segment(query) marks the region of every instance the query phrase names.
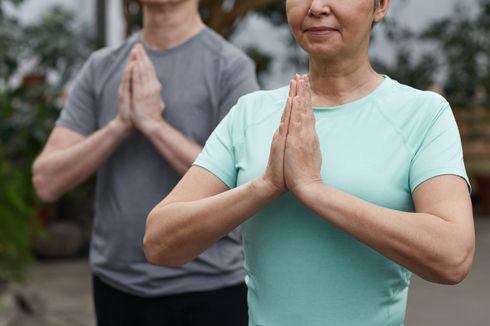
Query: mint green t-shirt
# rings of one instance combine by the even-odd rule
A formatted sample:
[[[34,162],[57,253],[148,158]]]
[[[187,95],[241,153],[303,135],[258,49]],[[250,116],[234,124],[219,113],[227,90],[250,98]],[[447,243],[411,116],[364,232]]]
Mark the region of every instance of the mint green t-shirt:
[[[261,209],[242,226],[250,321],[253,326],[358,326],[403,325],[411,273],[407,270],[316,215],[303,206],[292,194],[288,193]],[[434,176],[449,174],[461,176],[467,180],[458,130],[451,110],[446,100],[435,93],[417,90],[386,78],[372,93],[361,99],[344,105],[328,108],[313,108],[323,159],[321,174],[325,183],[377,205],[402,211],[413,212],[412,192],[420,183]],[[277,128],[288,95],[288,86],[277,90],[256,92],[242,97],[212,134],[195,164],[208,170],[232,188],[245,183],[262,174],[266,168],[273,134]]]

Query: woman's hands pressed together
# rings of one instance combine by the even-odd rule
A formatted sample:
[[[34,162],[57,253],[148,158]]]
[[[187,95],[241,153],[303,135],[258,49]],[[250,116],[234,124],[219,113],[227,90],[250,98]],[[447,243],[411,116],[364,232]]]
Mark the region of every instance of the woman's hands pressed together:
[[[291,99],[292,103],[291,116],[287,136],[284,158],[284,176],[288,190],[296,194],[301,191],[301,188],[317,182],[322,182],[320,172],[322,162],[319,141],[315,126],[316,122],[312,108],[310,81],[307,77],[298,77],[294,83],[296,86],[296,94]]]
[[[268,165],[265,173],[262,179],[270,185],[275,198],[288,190],[297,195],[304,187],[317,182],[322,182],[320,172],[322,160],[318,138],[315,127],[315,119],[312,108],[311,89],[308,77],[296,75],[291,81],[288,98],[281,119],[279,126],[273,137]]]

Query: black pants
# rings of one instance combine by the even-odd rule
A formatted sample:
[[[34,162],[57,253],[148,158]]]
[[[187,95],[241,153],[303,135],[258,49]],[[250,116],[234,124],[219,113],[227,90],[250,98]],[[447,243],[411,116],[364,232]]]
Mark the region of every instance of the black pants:
[[[93,292],[96,316],[98,326],[248,326],[248,309],[246,299],[246,287],[243,283],[239,285],[211,291],[190,293],[152,298],[144,298],[125,293],[115,289],[94,276],[93,281]]]

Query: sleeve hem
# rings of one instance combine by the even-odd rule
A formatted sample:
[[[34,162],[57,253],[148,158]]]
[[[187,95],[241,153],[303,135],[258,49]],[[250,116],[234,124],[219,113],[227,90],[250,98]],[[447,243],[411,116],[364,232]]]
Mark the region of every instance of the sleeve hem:
[[[435,177],[446,175],[451,175],[458,176],[462,178],[466,181],[468,188],[469,192],[472,193],[472,187],[469,180],[468,176],[464,170],[458,170],[447,168],[438,168],[440,169],[435,169],[428,171],[420,176],[416,178],[412,181],[410,181],[410,185],[411,193],[413,193],[418,186],[424,182]]]
[[[91,131],[81,130],[83,129],[77,126],[73,123],[68,122],[65,120],[63,120],[59,119],[59,120],[55,122],[55,126],[63,127],[69,129],[82,135],[83,136],[87,137],[88,136],[95,131]]]
[[[197,161],[192,164],[194,166],[198,166],[208,171],[214,175],[219,179],[226,185],[231,189],[236,187],[235,182],[234,182],[232,177],[224,172],[215,165],[207,161],[205,161],[199,160],[201,161]]]

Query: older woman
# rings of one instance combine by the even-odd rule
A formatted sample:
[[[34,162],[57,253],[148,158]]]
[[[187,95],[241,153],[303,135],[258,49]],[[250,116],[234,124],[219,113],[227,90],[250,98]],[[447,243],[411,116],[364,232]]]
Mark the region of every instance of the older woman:
[[[430,281],[449,284],[459,283],[468,273],[474,255],[474,233],[471,204],[458,131],[449,104],[436,93],[419,91],[376,73],[367,60],[371,26],[385,17],[391,0],[288,0],[286,6],[289,24],[296,40],[310,56],[309,76],[296,76],[288,86],[277,90],[257,92],[243,97],[213,133],[194,165],[172,192],[149,215],[145,240],[146,256],[152,263],[172,266],[184,264],[242,223],[247,277],[250,325],[281,326],[350,325],[403,325],[408,288],[412,272]]]

